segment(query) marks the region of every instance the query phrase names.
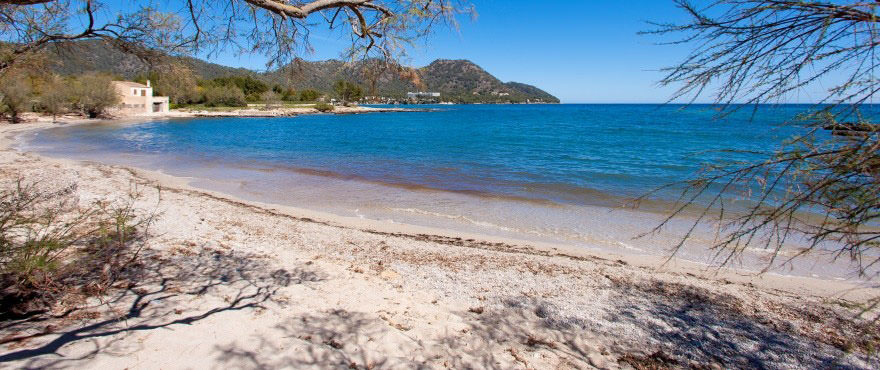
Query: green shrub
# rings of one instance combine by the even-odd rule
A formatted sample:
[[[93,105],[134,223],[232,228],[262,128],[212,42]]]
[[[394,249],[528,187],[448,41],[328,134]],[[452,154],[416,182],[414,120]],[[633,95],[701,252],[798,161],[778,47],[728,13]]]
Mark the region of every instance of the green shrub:
[[[281,94],[281,99],[284,101],[295,101],[299,98],[295,90],[291,88],[286,88]]]
[[[106,75],[98,74],[86,74],[76,79],[72,84],[72,90],[70,94],[73,106],[79,109],[90,118],[95,118],[104,115],[107,109],[116,105],[120,102],[120,98],[111,83],[111,77]]]
[[[71,100],[70,93],[67,89],[67,86],[62,79],[56,76],[51,76],[46,82],[45,86],[42,93],[39,98],[38,109],[42,112],[52,115],[54,121],[58,115],[64,113],[69,109]]]
[[[183,104],[191,104],[200,103],[202,97],[198,90],[197,80],[192,69],[178,62],[173,62],[163,61],[154,66],[152,71],[138,76],[133,81],[144,84],[151,80],[155,96],[168,96],[170,103]]]
[[[339,99],[346,103],[357,101],[363,98],[363,91],[361,87],[353,83],[347,81],[341,80],[337,80],[334,84],[333,88],[336,94]]]
[[[0,319],[14,317],[45,309],[68,292],[77,291],[101,292],[113,285],[121,272],[135,261],[143,245],[145,231],[152,219],[143,214],[133,206],[140,193],[133,192],[129,199],[119,202],[97,202],[81,207],[75,193],[76,185],[53,191],[42,190],[35,185],[18,180],[0,189]]]
[[[273,91],[266,91],[261,97],[261,99],[264,103],[264,108],[268,109],[272,109],[276,107],[280,104],[281,98],[279,94]]]
[[[312,102],[317,100],[321,95],[321,93],[315,90],[311,89],[307,89],[300,92],[300,101],[307,102]]]
[[[261,94],[269,90],[269,87],[265,83],[250,76],[231,76],[212,79],[210,84],[214,86],[235,87],[239,88],[246,97],[253,98],[254,101],[258,100]]]
[[[208,107],[242,107],[247,106],[247,101],[245,95],[241,89],[235,86],[210,86],[205,89],[205,105]]]
[[[12,123],[17,123],[21,120],[19,117],[21,113],[26,111],[30,102],[32,91],[29,81],[23,76],[15,74],[3,79],[0,83],[0,107],[4,113]]]
[[[320,103],[315,104],[314,108],[320,112],[330,112],[334,110],[335,108],[334,106],[323,102],[318,102]]]

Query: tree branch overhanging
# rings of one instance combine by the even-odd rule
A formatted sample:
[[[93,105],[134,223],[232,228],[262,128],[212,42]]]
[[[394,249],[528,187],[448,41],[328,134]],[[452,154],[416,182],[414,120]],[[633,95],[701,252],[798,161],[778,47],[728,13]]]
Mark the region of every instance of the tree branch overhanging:
[[[692,240],[698,224],[712,224],[717,233],[712,244],[718,266],[725,266],[753,248],[770,251],[766,269],[779,267],[807,254],[829,254],[832,260],[845,259],[853,265],[853,276],[868,280],[880,278],[880,126],[871,120],[879,118],[876,109],[862,105],[873,101],[880,88],[877,74],[880,61],[876,48],[880,43],[878,29],[880,1],[715,0],[700,6],[686,0],[674,1],[690,18],[683,24],[654,23],[656,30],[644,33],[659,37],[672,37],[663,43],[690,47],[691,52],[677,65],[662,70],[665,74],[659,85],[678,87],[669,101],[683,100],[691,103],[701,97],[708,97],[722,108],[723,115],[744,106],[796,100],[805,89],[823,89],[826,95],[793,122],[804,132],[786,141],[761,160],[709,164],[689,180],[663,187],[680,189],[680,195],[667,219],[652,232],[659,232],[674,219],[685,217],[693,225],[672,249],[676,252]],[[864,130],[844,136],[831,135],[825,128],[846,127],[848,121]],[[791,240],[797,238],[806,241],[794,252]],[[880,305],[880,296],[873,307]]]
[[[321,26],[314,15],[319,14],[327,27],[333,30],[336,17],[342,15],[352,27],[348,32],[352,37],[352,46],[348,52],[351,58],[377,55],[388,60],[394,60],[402,56],[414,40],[428,34],[439,19],[454,26],[456,14],[472,12],[463,0],[322,0],[300,1],[260,0],[180,0],[165,2],[154,0],[136,0],[121,14],[110,13],[102,0],[0,0],[0,41],[10,46],[0,54],[0,74],[25,55],[38,52],[50,44],[92,39],[108,40],[113,44],[123,44],[134,50],[150,50],[172,54],[206,53],[211,55],[230,48],[235,52],[259,52],[269,56],[270,66],[290,62],[299,55],[311,51],[309,37],[311,29]],[[336,13],[332,20],[323,13],[329,10]],[[86,9],[79,12],[69,12],[71,8]]]

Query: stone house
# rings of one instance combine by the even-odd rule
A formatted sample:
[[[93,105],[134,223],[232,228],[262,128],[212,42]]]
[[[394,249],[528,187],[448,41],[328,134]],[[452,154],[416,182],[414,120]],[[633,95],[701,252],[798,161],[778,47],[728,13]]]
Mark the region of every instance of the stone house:
[[[113,85],[120,97],[120,103],[117,108],[121,113],[134,115],[141,114],[170,112],[169,97],[153,96],[153,89],[148,80],[146,85],[134,82],[126,81],[112,81]]]

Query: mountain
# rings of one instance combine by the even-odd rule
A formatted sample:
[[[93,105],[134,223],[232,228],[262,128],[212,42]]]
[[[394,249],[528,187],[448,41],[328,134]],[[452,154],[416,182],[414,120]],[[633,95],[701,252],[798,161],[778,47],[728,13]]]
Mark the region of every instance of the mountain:
[[[522,83],[512,82],[504,83],[477,65],[467,60],[445,60],[441,59],[433,62],[426,67],[419,69],[422,81],[429,90],[441,92],[444,96],[463,101],[511,101],[520,102],[528,100],[558,103],[559,99],[536,87]]]
[[[540,102],[559,103],[559,99],[537,87],[517,82],[502,82],[479,66],[467,60],[437,60],[425,67],[413,69],[391,66],[371,60],[348,63],[336,60],[314,62],[298,60],[281,68],[266,72],[258,72],[242,68],[235,68],[212,63],[191,57],[170,57],[176,62],[186,66],[200,79],[234,76],[250,76],[272,85],[278,84],[298,90],[313,89],[328,93],[332,91],[332,83],[341,79],[356,83],[364,87],[366,95],[382,96],[401,99],[410,91],[428,91],[441,93],[441,100],[468,103]],[[150,66],[134,56],[122,52],[100,41],[86,41],[65,44],[48,49],[49,59],[56,61],[52,67],[54,72],[64,75],[74,75],[89,72],[101,72],[113,74],[126,79],[132,79],[149,71]]]
[[[131,54],[125,53],[101,41],[80,41],[52,45],[46,51],[49,55],[47,59],[55,62],[50,67],[56,73],[63,75],[73,75],[91,72],[100,72],[112,74],[124,79],[133,79],[150,71],[150,66],[142,60]],[[189,57],[169,57],[174,61],[190,68],[199,78],[208,79],[237,75],[248,75],[257,76],[259,73],[243,68],[235,68],[212,63]]]

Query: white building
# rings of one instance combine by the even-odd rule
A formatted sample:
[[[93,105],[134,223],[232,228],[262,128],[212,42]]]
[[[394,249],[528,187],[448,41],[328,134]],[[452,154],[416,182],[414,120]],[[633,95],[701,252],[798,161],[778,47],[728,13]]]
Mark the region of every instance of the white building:
[[[118,107],[119,111],[128,114],[164,113],[170,111],[169,101],[169,97],[153,96],[153,89],[148,80],[146,85],[134,82],[126,81],[112,81],[113,85],[120,97],[121,102]]]
[[[407,98],[410,99],[423,99],[427,98],[430,99],[437,98],[441,97],[439,92],[408,92],[407,94]]]

